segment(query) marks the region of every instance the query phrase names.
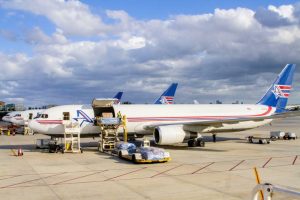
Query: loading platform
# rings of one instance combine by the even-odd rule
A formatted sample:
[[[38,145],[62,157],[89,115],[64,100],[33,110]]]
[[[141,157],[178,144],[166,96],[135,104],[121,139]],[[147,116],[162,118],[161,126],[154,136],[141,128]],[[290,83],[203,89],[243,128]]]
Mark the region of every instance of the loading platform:
[[[127,120],[126,115],[121,115],[120,110],[116,116],[113,106],[115,99],[93,99],[92,106],[94,110],[96,123],[95,125],[99,126],[100,142],[99,140],[98,151],[127,160],[136,163],[158,163],[167,162],[171,160],[169,153],[160,148],[150,147],[150,143],[148,140],[144,141],[142,147],[137,147],[132,143],[127,143]],[[153,155],[159,151],[160,157],[158,158]],[[123,142],[121,142],[121,138],[118,134],[123,132],[122,136]]]

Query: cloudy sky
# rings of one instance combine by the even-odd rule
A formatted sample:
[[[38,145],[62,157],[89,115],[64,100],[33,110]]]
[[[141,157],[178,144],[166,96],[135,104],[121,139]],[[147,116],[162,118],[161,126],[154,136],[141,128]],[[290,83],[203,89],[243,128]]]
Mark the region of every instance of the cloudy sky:
[[[176,98],[177,103],[191,103],[195,99],[202,103],[213,102],[218,99],[226,103],[238,100],[248,103],[255,103],[264,93],[286,63],[294,63],[298,65],[294,80],[294,89],[289,103],[300,103],[300,1],[280,1],[226,0],[222,1],[176,0],[157,0],[145,1],[135,0],[121,1],[117,0],[103,1],[26,0],[0,0],[0,99],[7,102],[22,101],[28,106],[38,106],[48,104],[61,104],[90,103],[94,97],[112,97],[117,91],[124,91],[123,100],[138,103],[151,103],[173,82],[179,82]]]

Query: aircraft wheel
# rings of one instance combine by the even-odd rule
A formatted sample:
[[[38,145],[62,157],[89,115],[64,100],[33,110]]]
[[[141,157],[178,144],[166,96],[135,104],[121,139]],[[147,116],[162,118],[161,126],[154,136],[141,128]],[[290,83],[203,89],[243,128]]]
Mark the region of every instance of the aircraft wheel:
[[[193,139],[188,141],[188,146],[191,147],[195,147],[197,144],[197,142]]]
[[[197,140],[197,146],[202,147],[206,146],[205,145],[205,142],[201,139],[199,140]]]

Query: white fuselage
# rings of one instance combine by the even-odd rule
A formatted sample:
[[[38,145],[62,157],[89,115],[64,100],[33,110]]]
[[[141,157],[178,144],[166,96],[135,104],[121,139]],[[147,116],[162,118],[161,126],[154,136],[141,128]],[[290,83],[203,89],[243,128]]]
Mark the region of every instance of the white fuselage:
[[[6,122],[11,122],[12,118],[19,114],[20,114],[21,111],[13,111],[6,114],[6,115],[2,117],[2,120]]]
[[[266,116],[272,115],[275,111],[275,108],[269,106],[259,105],[250,105],[242,104],[238,105],[226,104],[215,105],[209,104],[208,105],[192,104],[156,105],[126,105],[123,104],[119,105],[113,105],[114,117],[119,112],[127,117],[127,128],[129,133],[142,134],[140,135],[152,134],[153,130],[145,128],[147,125],[158,124],[178,124],[186,122],[201,121],[234,118]],[[50,135],[62,135],[64,132],[64,122],[69,120],[74,123],[79,123],[81,130],[81,135],[96,135],[100,132],[98,126],[94,126],[93,121],[95,117],[93,108],[80,105],[68,105],[66,106],[59,106],[48,109],[44,111],[44,117],[31,120],[28,127],[39,133]],[[215,133],[239,131],[255,128],[269,123],[273,120],[269,119],[268,120],[240,122],[232,124],[226,124],[221,127],[204,127],[190,126],[186,128],[190,131],[204,133]],[[70,119],[64,120],[64,113],[66,113],[69,112]]]

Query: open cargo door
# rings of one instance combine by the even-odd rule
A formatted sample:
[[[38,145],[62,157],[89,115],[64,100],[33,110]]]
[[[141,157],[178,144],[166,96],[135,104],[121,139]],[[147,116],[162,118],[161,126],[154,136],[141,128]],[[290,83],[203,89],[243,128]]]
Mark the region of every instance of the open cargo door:
[[[97,99],[95,98],[92,102],[92,106],[94,111],[95,117],[104,117],[106,118],[115,117],[115,114],[113,106],[115,103],[117,99],[113,98],[107,98]]]

